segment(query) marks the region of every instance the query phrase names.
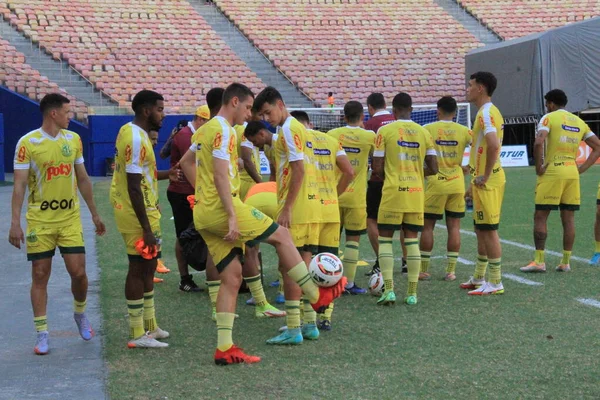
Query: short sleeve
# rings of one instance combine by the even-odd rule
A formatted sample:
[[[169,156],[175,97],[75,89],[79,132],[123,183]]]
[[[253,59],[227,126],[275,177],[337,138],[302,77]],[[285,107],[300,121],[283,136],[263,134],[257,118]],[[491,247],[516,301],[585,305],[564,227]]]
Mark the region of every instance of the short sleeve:
[[[254,149],[254,145],[244,136],[246,135],[242,135],[241,147],[242,147],[248,148],[252,150]]]
[[[140,133],[135,131],[131,133],[131,138],[130,142],[126,143],[125,152],[125,157],[126,173],[137,174],[141,174],[143,171],[142,166],[143,160],[142,153],[145,153],[145,149],[143,149],[142,137]]]
[[[493,123],[489,107],[487,107],[482,110],[483,128],[484,135],[486,135],[490,133],[497,133],[497,129]]]
[[[584,123],[584,127],[583,131],[582,140],[584,141],[595,135],[596,134],[592,131],[591,130],[588,125]]]
[[[83,151],[83,147],[81,137],[77,137],[76,152],[76,154],[74,164],[78,165],[79,164],[83,164],[84,162]]]
[[[375,157],[384,157],[385,155],[385,141],[382,133],[380,129],[376,135],[375,140],[374,146],[375,144],[375,149],[373,155]]]
[[[304,160],[304,145],[305,145],[302,141],[300,133],[286,126],[285,125],[282,129],[280,134],[282,135],[285,142],[288,153],[289,162],[299,161]]]
[[[550,120],[549,115],[544,115],[538,124],[537,130],[540,131],[550,132]]]
[[[214,137],[213,141],[212,152],[212,156],[215,158],[227,161],[230,161],[232,154],[236,146],[236,135],[231,133],[231,129],[227,127],[227,129],[222,129],[223,132],[217,132]]]
[[[339,140],[338,142],[338,148],[336,152],[336,157],[345,156],[346,156],[346,153],[343,147],[341,142]]]
[[[465,132],[465,144],[468,145],[472,144],[473,136],[473,132],[471,129],[467,129]]]
[[[14,161],[14,170],[28,170],[30,167],[30,156],[31,158],[30,150],[27,144],[27,139],[23,137],[19,141],[16,147]]]

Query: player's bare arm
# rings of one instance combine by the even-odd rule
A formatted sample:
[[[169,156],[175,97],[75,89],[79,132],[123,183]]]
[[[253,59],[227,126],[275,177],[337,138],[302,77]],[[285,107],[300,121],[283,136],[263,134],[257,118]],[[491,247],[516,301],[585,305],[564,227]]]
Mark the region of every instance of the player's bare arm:
[[[188,150],[183,156],[180,160],[179,167],[182,171],[186,179],[193,184],[196,182],[195,153],[190,150]]]
[[[581,174],[588,170],[591,166],[595,164],[596,160],[600,157],[600,140],[595,134],[586,139],[585,140],[586,144],[592,149],[592,151],[584,163],[579,166],[579,173]]]
[[[97,235],[102,236],[106,231],[105,225],[97,211],[93,196],[93,186],[85,168],[84,164],[76,164],[74,165],[78,188],[84,200],[85,201],[92,216],[92,220],[95,226]]]
[[[22,169],[24,170],[14,169],[14,182],[11,206],[11,226],[9,232],[9,240],[10,244],[19,249],[21,248],[21,244],[24,243],[24,234],[20,222],[22,206],[23,204],[28,183],[28,176],[29,170]]]
[[[485,135],[486,145],[487,143],[486,159],[486,163],[484,173],[484,175],[476,177],[474,183],[479,187],[484,187],[492,173],[495,163],[498,157],[498,153],[500,149],[500,146],[498,138],[495,132],[490,132]]]
[[[341,155],[336,157],[336,164],[338,168],[342,174],[338,182],[337,187],[337,192],[338,196],[342,195],[355,177],[355,172],[346,155]]]
[[[298,161],[293,161],[289,163],[290,167],[290,185],[287,197],[286,197],[284,205],[278,219],[278,224],[284,227],[289,228],[292,222],[291,220],[292,210],[295,203],[303,181],[305,172],[304,167],[304,163],[303,159]]]
[[[384,179],[384,157],[373,157],[372,160],[372,168],[373,172],[372,173],[378,176],[382,179]]]
[[[437,160],[437,156],[433,155],[426,155],[425,157],[425,161],[424,176],[436,175],[439,172]]]
[[[238,227],[236,214],[234,209],[228,172],[230,167],[229,161],[213,157],[214,179],[216,188],[221,202],[228,216],[229,231],[223,239],[230,242],[237,240],[240,234]]]
[[[246,171],[253,180],[257,183],[262,182],[262,178],[258,172],[254,163],[252,160],[252,149],[245,147],[242,144],[241,149],[241,158],[243,161],[243,166]]]
[[[544,159],[544,144],[549,132],[545,130],[541,130],[537,132],[536,138],[534,144],[534,156],[536,171],[536,173],[539,177],[545,173],[547,166]]]
[[[127,189],[133,209],[143,231],[143,239],[146,246],[156,246],[157,242],[148,219],[144,202],[144,198],[141,186],[142,174],[127,173]]]

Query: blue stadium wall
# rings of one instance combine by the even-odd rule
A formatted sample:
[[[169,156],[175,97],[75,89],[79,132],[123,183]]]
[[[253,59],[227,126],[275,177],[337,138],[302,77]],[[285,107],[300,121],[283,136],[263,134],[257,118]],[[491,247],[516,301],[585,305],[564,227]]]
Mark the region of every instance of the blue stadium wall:
[[[5,180],[4,156],[5,149],[4,148],[4,125],[3,114],[0,113],[0,160],[3,160],[0,164],[0,182]]]
[[[16,145],[20,137],[27,133],[40,127],[42,123],[42,118],[39,108],[39,103],[33,101],[26,97],[11,91],[4,87],[0,87],[0,112],[4,118],[4,154],[1,154],[5,172],[13,172],[13,162]],[[87,156],[89,156],[90,132],[87,126],[72,120],[69,126],[69,130],[76,132],[81,136],[84,150],[84,157],[86,157],[86,167],[89,170],[91,164]]]

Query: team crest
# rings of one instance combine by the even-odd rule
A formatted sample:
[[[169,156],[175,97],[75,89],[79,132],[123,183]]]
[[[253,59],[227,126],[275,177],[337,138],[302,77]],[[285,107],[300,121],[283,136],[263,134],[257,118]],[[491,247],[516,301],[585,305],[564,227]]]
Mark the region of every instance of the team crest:
[[[72,153],[72,151],[69,145],[67,144],[66,144],[62,146],[61,151],[62,155],[65,157],[70,157]]]
[[[258,220],[261,220],[264,216],[262,212],[256,209],[252,209],[251,213],[254,218]]]
[[[27,242],[32,243],[38,242],[37,241],[38,239],[35,230],[33,230],[27,234]]]

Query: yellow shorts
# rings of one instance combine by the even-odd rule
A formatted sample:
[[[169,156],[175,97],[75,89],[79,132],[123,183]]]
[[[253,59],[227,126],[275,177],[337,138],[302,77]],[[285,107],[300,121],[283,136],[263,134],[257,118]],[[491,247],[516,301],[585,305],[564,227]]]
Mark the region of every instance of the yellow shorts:
[[[499,226],[502,205],[505,187],[503,183],[501,186],[487,186],[484,188],[479,188],[473,185],[472,189],[473,197],[473,213],[475,228],[482,230],[497,230]]]
[[[445,212],[446,217],[457,218],[463,218],[465,215],[465,204],[464,193],[444,194],[428,194],[426,191],[425,196],[424,218],[432,220],[442,220]]]
[[[249,180],[240,179],[240,189],[239,191],[240,199],[244,200],[245,199],[248,192],[248,191],[257,183],[252,180],[248,181]]]
[[[215,219],[211,220],[211,225],[198,229],[198,231],[206,243],[210,254],[219,272],[223,271],[235,257],[243,255],[243,248],[244,244],[252,246],[266,239],[270,236],[277,230],[278,226],[272,219],[253,207],[249,206],[234,200],[235,211],[237,218],[238,229],[241,236],[234,242],[228,242],[223,239],[229,231],[228,216],[224,213]]]
[[[355,236],[365,234],[366,232],[366,226],[367,212],[366,208],[350,208],[340,207],[340,215],[341,225],[345,230],[347,235]]]
[[[398,230],[402,228],[415,232],[419,232],[423,230],[424,220],[424,213],[410,213],[396,212],[383,210],[380,208],[377,219],[378,229],[383,230]]]
[[[140,226],[138,231],[134,231],[120,232],[122,236],[126,246],[126,252],[130,261],[142,261],[146,260],[136,250],[135,245],[137,241],[143,237],[143,231]],[[160,223],[151,223],[151,227],[157,241],[157,247],[158,253],[156,258],[161,258],[161,243],[162,239]]]
[[[296,248],[301,252],[310,252],[316,255],[317,249],[318,251],[320,227],[318,223],[308,223],[304,224],[299,224],[291,225],[289,230]]]
[[[319,244],[318,248],[317,253],[329,252],[335,254],[337,257],[340,243],[340,223],[323,223],[319,225]],[[366,222],[366,215],[365,220]]]
[[[539,177],[536,184],[535,201],[535,210],[556,210],[558,209],[575,211],[580,209],[580,179],[545,179],[541,179]]]
[[[83,231],[81,223],[78,218],[77,221],[67,226],[57,227],[40,227],[33,224],[28,224],[26,235],[27,257],[28,261],[32,261],[54,257],[56,247],[58,247],[62,255],[69,254],[85,254]]]

